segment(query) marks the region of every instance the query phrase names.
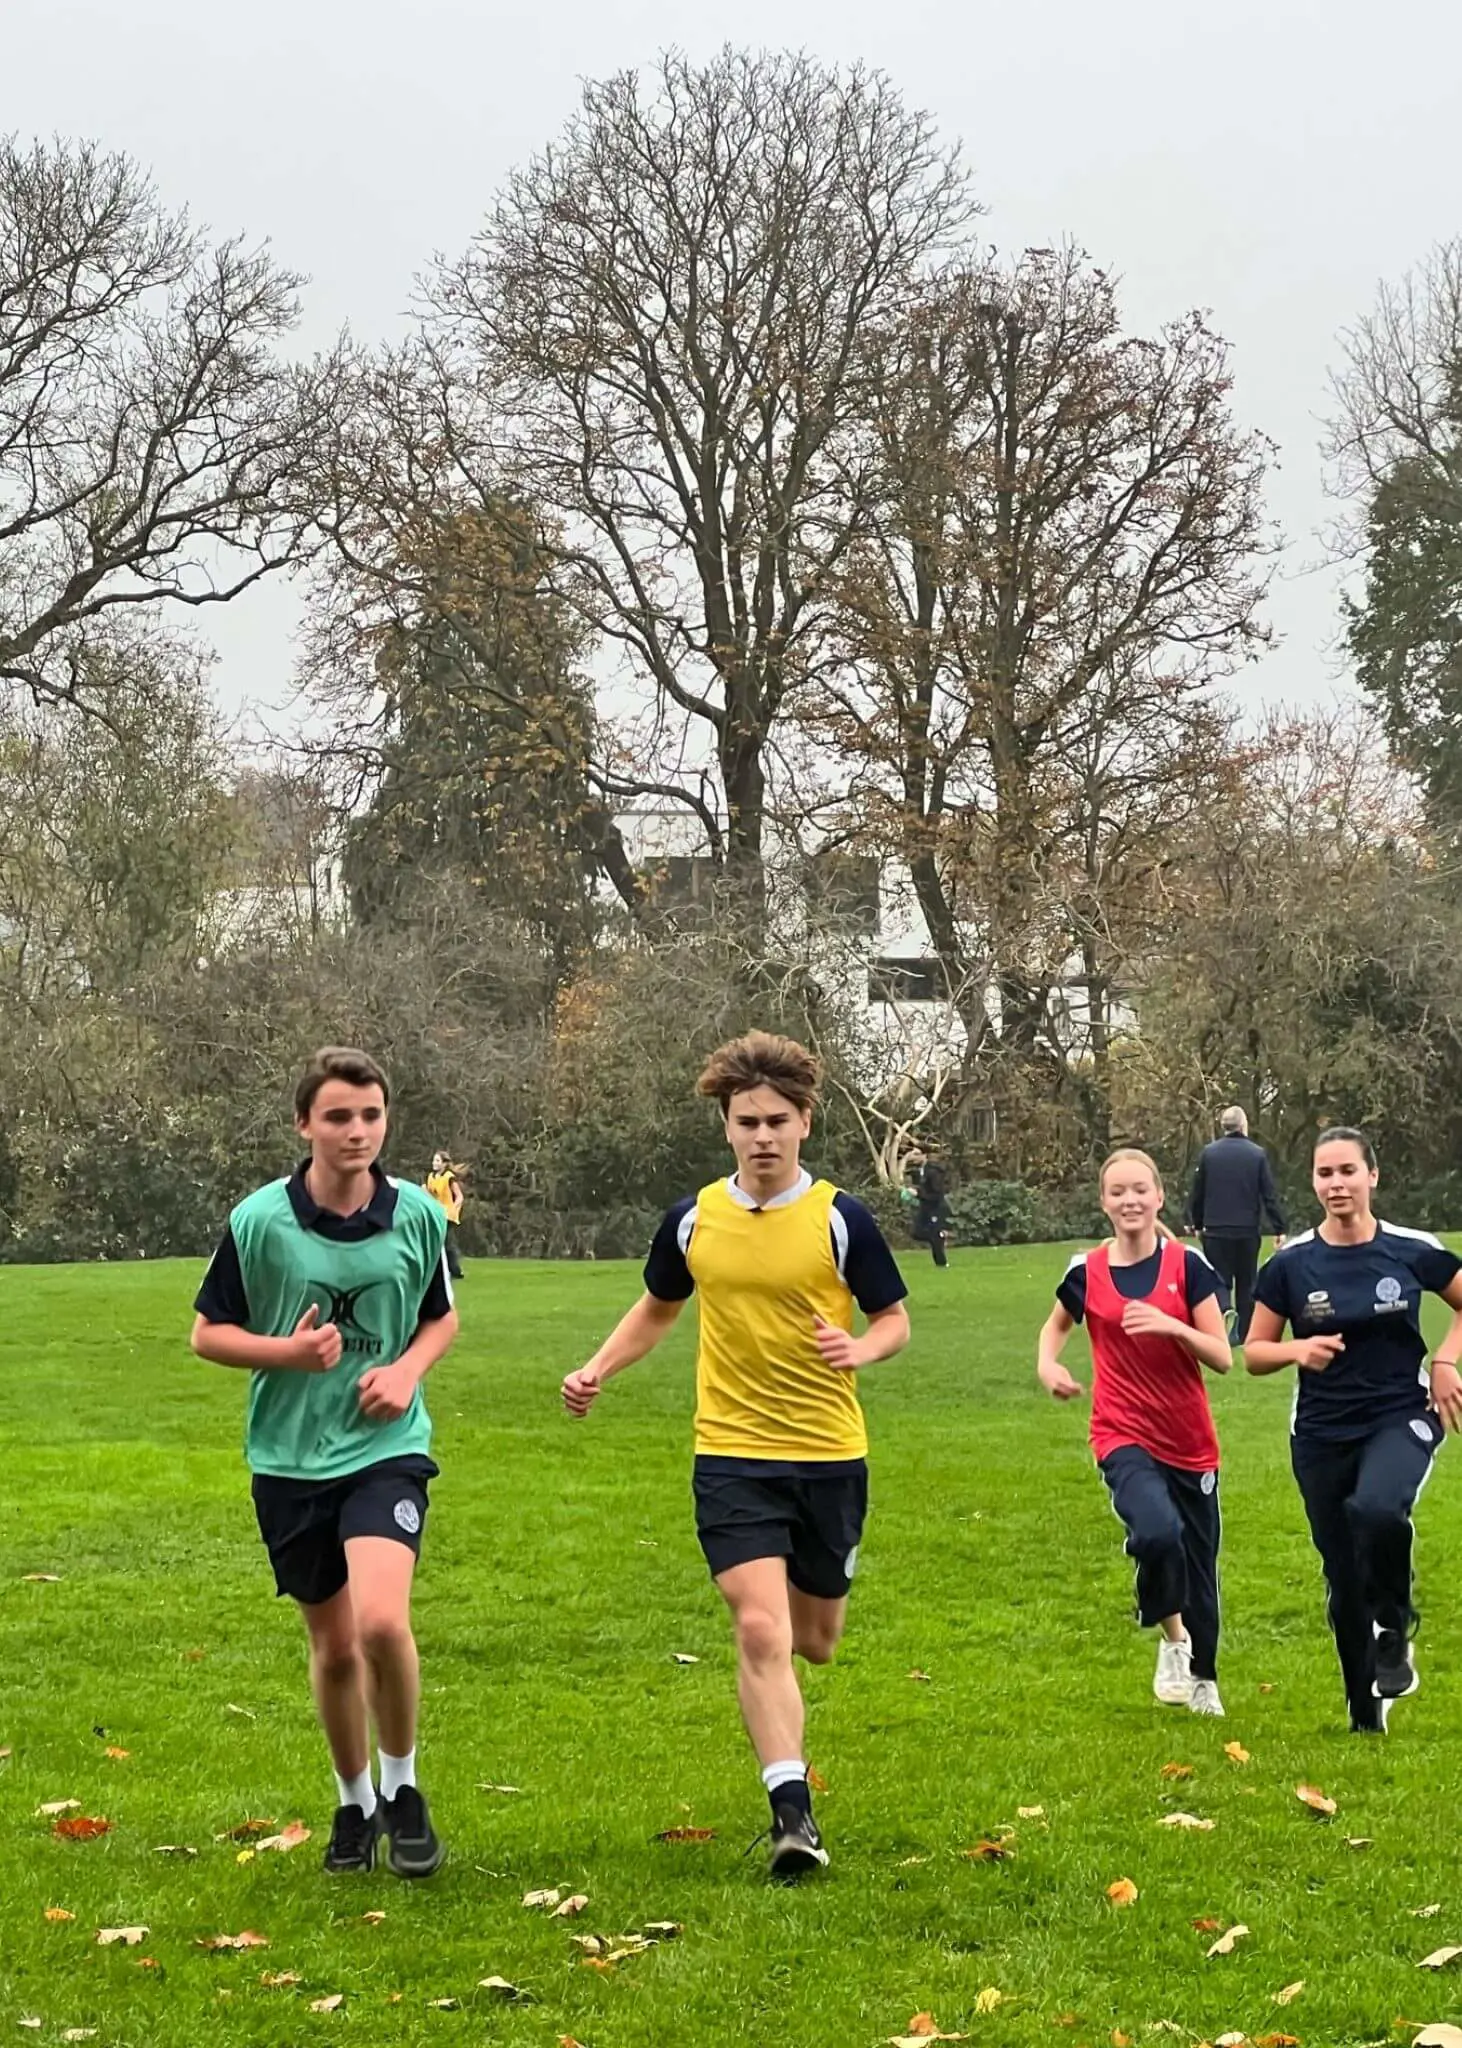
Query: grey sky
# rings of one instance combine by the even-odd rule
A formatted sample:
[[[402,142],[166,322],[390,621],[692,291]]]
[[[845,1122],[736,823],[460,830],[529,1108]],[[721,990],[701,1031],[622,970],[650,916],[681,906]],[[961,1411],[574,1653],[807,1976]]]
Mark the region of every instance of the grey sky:
[[[802,47],[826,60],[876,63],[967,147],[991,240],[1009,250],[1073,237],[1122,279],[1127,320],[1140,328],[1200,304],[1236,347],[1237,409],[1282,445],[1271,503],[1291,542],[1271,610],[1285,643],[1243,686],[1285,698],[1326,692],[1334,680],[1335,581],[1306,572],[1325,513],[1317,439],[1337,330],[1370,305],[1378,278],[1403,272],[1436,240],[1462,232],[1458,83],[1462,73],[1462,12],[1437,0],[1232,0],[1202,9],[1166,0],[1040,0],[1024,7],[966,9],[946,0],[748,0],[704,29],[664,0],[578,0],[511,13],[462,0],[254,0],[248,9],[192,0],[5,0],[0,16],[0,128],[87,135],[146,161],[169,202],[186,203],[218,232],[271,238],[281,260],[310,274],[307,339],[321,342],[346,319],[366,338],[398,327],[414,275],[436,249],[460,250],[506,169],[551,138],[573,108],[578,79],[646,61],[670,40],[703,54],[721,42]],[[288,685],[294,605],[288,593],[261,591],[210,619],[227,700],[279,701]]]

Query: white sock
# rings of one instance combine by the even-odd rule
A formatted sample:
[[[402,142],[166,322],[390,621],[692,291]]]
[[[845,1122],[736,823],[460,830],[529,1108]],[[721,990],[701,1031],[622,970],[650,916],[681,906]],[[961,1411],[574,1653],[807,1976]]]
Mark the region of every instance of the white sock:
[[[393,1800],[403,1788],[416,1786],[416,1752],[414,1747],[409,1754],[400,1758],[387,1755],[384,1751],[379,1752],[381,1797],[387,1801]]]
[[[769,1794],[785,1784],[793,1782],[806,1782],[807,1765],[801,1760],[786,1760],[766,1765],[761,1772],[762,1781]]]
[[[358,1805],[367,1819],[375,1812],[376,1796],[369,1767],[355,1778],[349,1779],[336,1772],[336,1779],[339,1804],[343,1806]]]

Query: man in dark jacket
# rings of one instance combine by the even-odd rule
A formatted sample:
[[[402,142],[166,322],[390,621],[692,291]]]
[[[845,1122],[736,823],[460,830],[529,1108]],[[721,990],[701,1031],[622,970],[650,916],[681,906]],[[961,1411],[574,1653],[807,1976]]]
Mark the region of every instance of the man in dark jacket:
[[[1224,1283],[1234,1315],[1233,1342],[1241,1346],[1248,1334],[1265,1220],[1281,1243],[1286,1228],[1267,1152],[1249,1137],[1245,1110],[1236,1106],[1223,1110],[1219,1124],[1223,1135],[1205,1147],[1198,1162],[1189,1203],[1189,1224],[1200,1236],[1204,1253]]]

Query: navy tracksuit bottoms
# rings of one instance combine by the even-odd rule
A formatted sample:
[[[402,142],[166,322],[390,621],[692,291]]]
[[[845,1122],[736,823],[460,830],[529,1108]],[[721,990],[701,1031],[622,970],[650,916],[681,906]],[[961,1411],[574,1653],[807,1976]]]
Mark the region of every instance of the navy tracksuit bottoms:
[[[1188,1471],[1163,1463],[1139,1446],[1121,1446],[1099,1462],[1115,1510],[1127,1531],[1126,1552],[1135,1560],[1137,1617],[1142,1626],[1154,1626],[1175,1613],[1182,1615],[1192,1646],[1191,1670],[1195,1678],[1214,1680],[1220,1627],[1218,1558],[1221,1530],[1217,1472]]]

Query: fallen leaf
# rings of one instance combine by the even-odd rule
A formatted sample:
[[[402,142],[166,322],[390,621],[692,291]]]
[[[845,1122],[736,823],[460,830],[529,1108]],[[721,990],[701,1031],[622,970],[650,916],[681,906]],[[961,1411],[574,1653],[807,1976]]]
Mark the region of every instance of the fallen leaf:
[[[73,2027],[62,2031],[60,2040],[72,2043],[95,2039],[98,2029]]]
[[[163,1855],[180,1856],[191,1859],[196,1858],[200,1852],[194,1847],[178,1844],[165,1844],[156,1846],[152,1853]]]
[[[986,1838],[959,1852],[964,1859],[986,1862],[998,1862],[1011,1859],[1014,1852],[1009,1840]]]
[[[703,1843],[715,1839],[717,1830],[711,1828],[687,1827],[672,1828],[658,1833],[653,1839],[662,1843],[678,1844],[691,1843]]]
[[[0,1762],[9,1760],[13,1754],[13,1748],[9,1745],[0,1746]]]
[[[259,1841],[257,1846],[260,1853],[269,1852],[288,1853],[311,1839],[312,1831],[297,1819],[276,1834]]]
[[[576,1917],[581,1914],[589,1902],[588,1895],[571,1895],[553,1907],[553,1917]]]
[[[545,1889],[531,1890],[524,1895],[521,1902],[524,1908],[550,1910],[557,1907],[563,1895],[561,1889]]]
[[[1019,1819],[1032,1821],[1045,1820],[1045,1812],[1043,1806],[1024,1806],[1017,1808],[1017,1815]]]
[[[1254,2037],[1253,2048],[1301,2048],[1300,2038],[1284,2033],[1267,2033]]]
[[[1374,1846],[1372,1838],[1347,1838],[1345,1846],[1352,1851],[1365,1851]]]
[[[1212,1933],[1221,1930],[1224,1924],[1222,1920],[1211,1916],[1205,1916],[1193,1920],[1191,1924],[1194,1929],[1202,1933]]]
[[[1319,1788],[1306,1784],[1300,1784],[1295,1787],[1295,1797],[1314,1813],[1325,1818],[1333,1817],[1337,1810],[1336,1802],[1328,1797]]]
[[[1462,2028],[1446,2023],[1433,2023],[1415,2037],[1412,2048],[1462,2048]]]
[[[527,2003],[532,2002],[530,1993],[499,1976],[490,1976],[479,1981],[479,1988],[487,1990],[504,2002],[513,2003]]]
[[[807,1772],[807,1784],[810,1791],[820,1794],[826,1794],[829,1790],[828,1782],[820,1771],[809,1765]]]
[[[1284,1987],[1274,1995],[1271,2002],[1280,2006],[1286,2006],[1293,2002],[1305,1989],[1305,1980],[1299,1980]]]
[[[1447,1967],[1462,1954],[1462,1947],[1450,1946],[1436,1950],[1418,1964],[1419,1969],[1440,1970]]]
[[[65,1909],[57,1907],[48,1907],[44,1913],[44,1917],[47,1922],[58,1924],[74,1922],[76,1917],[74,1913]]]
[[[156,1958],[147,1957],[138,1959],[133,1966],[139,1969],[162,1972],[162,1966]]]
[[[898,1868],[921,1866],[928,1863],[931,1859],[928,1855],[914,1855],[901,1859]]]
[[[1231,1954],[1239,1941],[1247,1937],[1250,1931],[1246,1925],[1238,1924],[1229,1928],[1207,1951],[1208,1959]]]
[[[23,1583],[51,1584],[62,1582],[60,1575],[44,1573],[31,1573],[23,1575]]]
[[[488,1783],[479,1783],[477,1790],[502,1796],[520,1796],[521,1788],[512,1785]]]
[[[1175,1812],[1160,1818],[1158,1824],[1167,1827],[1199,1831],[1212,1831],[1217,1824],[1212,1818],[1201,1818],[1185,1812]]]
[[[447,2011],[456,2011],[461,2009],[461,2001],[454,1997],[445,1997],[428,2001],[428,2009]]]
[[[124,1748],[109,1744],[104,1753],[108,1759],[116,1761],[130,1760],[131,1752]]]
[[[58,1820],[54,1824],[52,1832],[57,1839],[68,1840],[91,1840],[109,1833],[112,1825],[109,1820],[78,1815]]]
[[[268,1947],[269,1943],[267,1938],[251,1930],[245,1930],[236,1935],[222,1934],[197,1939],[196,1945],[209,1952],[238,1951]]]
[[[1052,2024],[1057,2027],[1073,2029],[1081,2024],[1081,2016],[1074,2012],[1066,2012],[1053,2019]]]
[[[254,1848],[250,1847],[239,1850],[235,1859],[237,1865],[245,1866],[256,1860],[257,1852]]]
[[[1106,1895],[1114,1907],[1128,1907],[1135,1903],[1140,1894],[1133,1880],[1123,1877],[1107,1887]]]
[[[1434,1917],[1442,1910],[1441,1902],[1429,1904],[1410,1910],[1411,1916],[1424,1919]]]
[[[1114,2029],[1110,2037],[1112,2048],[1133,2048],[1132,2037],[1119,2029]]]
[[[43,2025],[43,2021],[40,2017],[32,2016],[22,2016],[17,2023],[20,2028],[31,2030],[39,2030]]]
[[[226,1713],[253,1721],[257,1721],[257,1714],[248,1708],[233,1702],[227,1702],[224,1709]]]
[[[995,2011],[1004,2001],[1004,1994],[995,1987],[991,1986],[981,1990],[975,1999],[975,2009],[977,2013],[984,2014]],[[959,2038],[951,2035],[936,2036],[936,2038]]]
[[[302,1982],[301,1974],[291,1971],[262,1973],[259,1982],[264,1989],[274,1990],[292,1988]]]
[[[51,1817],[74,1811],[79,1811],[81,1802],[75,1798],[44,1803],[36,1809],[36,1817]]]
[[[700,1661],[699,1657],[686,1653],[674,1653],[673,1660],[677,1665],[686,1666],[697,1665]]]
[[[1195,1766],[1173,1762],[1161,1766],[1160,1775],[1163,1779],[1171,1781],[1187,1781],[1195,1775]]]
[[[339,1993],[326,1996],[310,2002],[309,2011],[319,2013],[330,2013],[339,2009],[344,2004],[344,1995]]]
[[[184,1653],[184,1661],[192,1663],[198,1663],[206,1659],[208,1652],[203,1649],[192,1649]]]
[[[573,2037],[565,2035],[557,2038],[557,2048],[584,2048],[584,2046]]]
[[[1261,1683],[1258,1688],[1260,1695],[1270,1695],[1277,1689],[1273,1683]]]
[[[683,1932],[682,1923],[668,1922],[647,1923],[642,1931],[646,1939],[653,1942],[667,1942],[677,1940]]]
[[[97,1945],[104,1946],[121,1945],[129,1947],[139,1946],[150,1930],[145,1925],[98,1930]]]
[[[377,1925],[383,1923],[387,1917],[386,1913],[381,1910],[371,1910],[362,1915],[363,1923]]]
[[[267,1834],[277,1826],[273,1818],[266,1819],[248,1819],[213,1837],[217,1841],[245,1841],[258,1836]]]
[[[398,2005],[402,2003],[404,1998],[404,1994],[398,1991],[387,1994],[387,2003],[390,2005]]]
[[[1224,1754],[1237,1765],[1247,1765],[1251,1760],[1251,1754],[1239,1741],[1231,1741],[1224,1746]]]
[[[910,1681],[921,1683],[932,1683],[932,1675],[920,1669],[913,1669],[907,1675]]]
[[[1244,2033],[1236,2031],[1217,2036],[1213,2048],[1247,2048],[1248,2038]]]

